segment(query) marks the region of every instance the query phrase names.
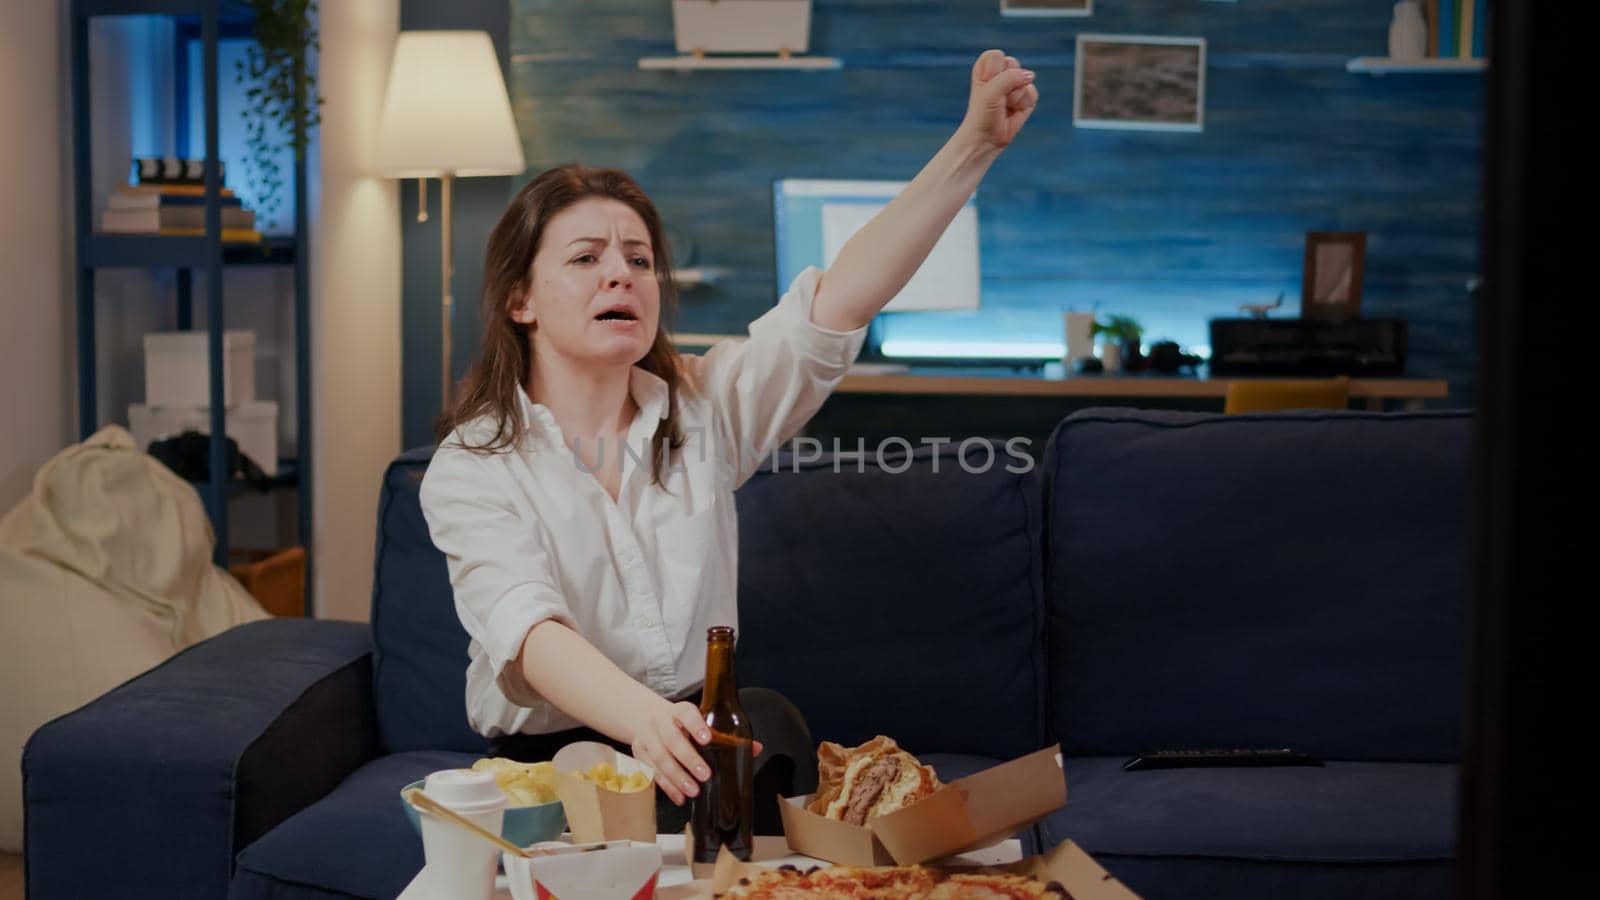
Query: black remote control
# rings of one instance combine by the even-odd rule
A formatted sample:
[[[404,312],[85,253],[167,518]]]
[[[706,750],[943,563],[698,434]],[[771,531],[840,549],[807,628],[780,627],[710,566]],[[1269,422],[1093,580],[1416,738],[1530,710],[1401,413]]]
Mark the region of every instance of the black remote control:
[[[1305,753],[1286,748],[1267,749],[1162,750],[1143,754],[1130,759],[1123,764],[1124,770],[1131,771],[1170,768],[1205,767],[1321,766],[1321,761]]]

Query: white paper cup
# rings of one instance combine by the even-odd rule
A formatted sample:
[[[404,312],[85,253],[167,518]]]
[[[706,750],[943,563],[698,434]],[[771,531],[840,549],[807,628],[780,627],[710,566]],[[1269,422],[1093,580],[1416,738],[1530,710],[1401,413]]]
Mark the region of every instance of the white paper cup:
[[[484,900],[492,895],[500,851],[493,843],[453,823],[421,810],[421,830],[428,884],[434,896],[475,900]],[[436,801],[493,834],[500,834],[507,798],[496,784],[492,773],[460,769],[450,769],[429,774],[422,791]]]

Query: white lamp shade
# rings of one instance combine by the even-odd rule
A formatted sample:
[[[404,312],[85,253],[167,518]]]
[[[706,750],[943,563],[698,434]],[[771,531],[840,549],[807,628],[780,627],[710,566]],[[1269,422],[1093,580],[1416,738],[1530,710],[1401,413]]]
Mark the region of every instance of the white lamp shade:
[[[523,173],[526,165],[498,60],[488,33],[481,31],[406,31],[399,34],[391,66],[380,126],[376,163],[380,173],[395,178],[428,177],[450,174],[464,177]]]

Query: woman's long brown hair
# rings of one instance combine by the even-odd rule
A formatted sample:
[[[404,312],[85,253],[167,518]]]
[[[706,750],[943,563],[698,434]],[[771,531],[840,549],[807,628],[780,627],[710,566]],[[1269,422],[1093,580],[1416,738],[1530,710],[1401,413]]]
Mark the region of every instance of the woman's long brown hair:
[[[532,264],[544,229],[552,217],[581,200],[593,197],[615,199],[632,208],[645,223],[653,249],[654,273],[660,287],[660,318],[653,344],[638,366],[660,377],[668,386],[668,412],[652,437],[652,482],[659,484],[670,452],[684,443],[675,403],[680,382],[679,356],[666,330],[676,303],[676,290],[661,219],[652,202],[631,178],[621,170],[589,168],[572,164],[545,171],[519,191],[490,235],[486,257],[482,303],[483,335],[481,352],[457,390],[455,404],[436,423],[436,438],[441,441],[460,425],[490,415],[498,427],[493,437],[481,444],[462,443],[467,450],[489,453],[520,447],[527,430],[520,408],[519,390],[532,375],[533,350],[527,327],[512,320],[511,313],[527,290]]]

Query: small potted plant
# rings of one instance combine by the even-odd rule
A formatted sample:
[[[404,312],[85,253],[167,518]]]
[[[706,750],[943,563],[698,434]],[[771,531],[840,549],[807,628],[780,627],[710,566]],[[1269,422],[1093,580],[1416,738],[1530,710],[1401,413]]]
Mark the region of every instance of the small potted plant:
[[[1142,354],[1140,340],[1144,329],[1135,319],[1125,316],[1110,316],[1105,322],[1097,321],[1091,326],[1091,337],[1104,336],[1106,347],[1116,347],[1116,356],[1121,366],[1113,366],[1108,359],[1106,369],[1112,372],[1119,368],[1126,371],[1141,371],[1144,367],[1144,358]]]

